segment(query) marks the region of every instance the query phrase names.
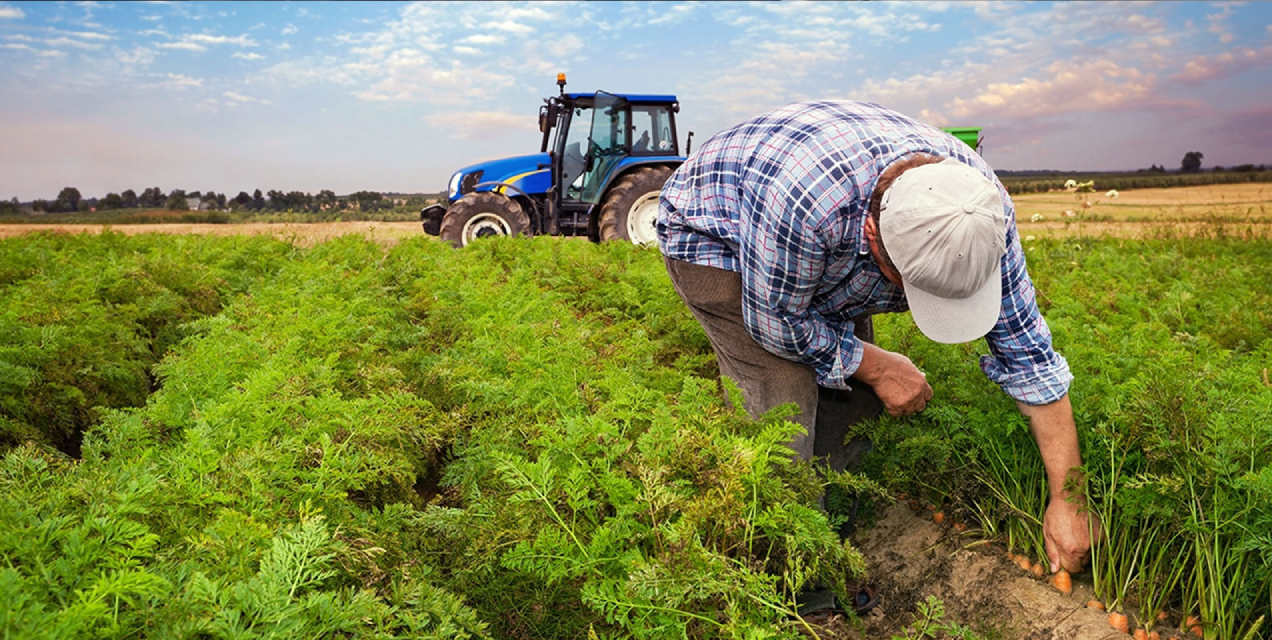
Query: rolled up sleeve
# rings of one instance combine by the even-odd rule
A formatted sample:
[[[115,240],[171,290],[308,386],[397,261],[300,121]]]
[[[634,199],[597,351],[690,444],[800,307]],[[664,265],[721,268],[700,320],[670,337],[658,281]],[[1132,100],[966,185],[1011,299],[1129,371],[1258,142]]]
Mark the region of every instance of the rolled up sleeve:
[[[1037,306],[1035,289],[1026,269],[1024,253],[1015,227],[1012,223],[1008,230],[1008,251],[1004,258],[1002,310],[997,324],[985,338],[991,354],[981,357],[980,365],[985,374],[1011,397],[1028,405],[1043,405],[1059,400],[1067,394],[1073,377],[1067,362],[1053,347],[1051,333]]]

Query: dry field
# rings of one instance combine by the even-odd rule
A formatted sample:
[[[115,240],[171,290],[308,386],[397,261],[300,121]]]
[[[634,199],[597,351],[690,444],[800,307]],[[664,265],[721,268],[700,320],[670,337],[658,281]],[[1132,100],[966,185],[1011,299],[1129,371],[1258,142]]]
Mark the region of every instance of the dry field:
[[[1242,237],[1272,237],[1272,185],[1253,183],[1124,191],[1116,198],[1107,197],[1105,190],[1088,195],[1091,206],[1083,217],[1081,203],[1072,192],[1013,195],[1021,235],[1041,237],[1075,237],[1079,235],[1113,236],[1130,238],[1180,234],[1213,235],[1217,233]],[[358,233],[387,244],[423,233],[418,222],[380,222],[358,221],[313,223],[171,224],[0,224],[0,238],[41,231],[76,233],[99,233],[106,228],[129,234],[149,233],[234,235],[239,234],[267,234],[307,247],[339,235]]]
[[[1076,194],[1069,192],[1013,195],[1020,234],[1054,237],[1085,235],[1107,235],[1123,237],[1148,237],[1177,233],[1210,235],[1214,233],[1254,237],[1272,237],[1272,184],[1238,184],[1121,191],[1115,199],[1102,190],[1089,194]],[[1079,195],[1086,196],[1091,205],[1083,218]]]

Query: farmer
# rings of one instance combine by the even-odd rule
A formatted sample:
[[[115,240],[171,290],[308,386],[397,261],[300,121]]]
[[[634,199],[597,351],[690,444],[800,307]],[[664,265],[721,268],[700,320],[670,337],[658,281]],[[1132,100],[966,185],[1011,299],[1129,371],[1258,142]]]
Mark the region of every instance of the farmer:
[[[846,426],[884,411],[897,418],[922,411],[934,394],[924,375],[906,356],[872,345],[871,314],[910,311],[920,332],[940,343],[962,343],[985,337],[991,354],[981,358],[980,368],[1012,398],[1029,421],[1043,459],[1050,493],[1043,526],[1050,568],[1078,570],[1085,564],[1090,545],[1086,515],[1069,495],[1065,479],[1081,462],[1068,389],[1073,377],[1065,360],[1052,347],[1051,334],[1038,309],[1018,236],[1011,199],[988,165],[965,144],[938,129],[872,103],[819,100],[785,106],[732,127],[711,138],[673,174],[662,190],[657,226],[659,245],[676,290],[702,325],[715,350],[722,375],[734,379],[743,393],[745,409],[754,417],[782,403],[797,403],[801,413],[793,419],[807,430],[790,444],[801,459],[818,458],[839,469],[852,460],[843,447]]]

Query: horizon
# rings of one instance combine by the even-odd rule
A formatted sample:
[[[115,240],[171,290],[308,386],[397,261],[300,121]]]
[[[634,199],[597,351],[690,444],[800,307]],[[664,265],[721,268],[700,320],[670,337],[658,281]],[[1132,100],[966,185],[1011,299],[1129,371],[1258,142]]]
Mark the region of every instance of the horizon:
[[[566,72],[570,90],[677,94],[681,137],[693,130],[695,148],[722,128],[786,103],[807,99],[861,99],[878,102],[936,126],[982,126],[986,161],[999,171],[1133,172],[1154,163],[1174,172],[1187,151],[1204,153],[1203,169],[1270,162],[1272,111],[1266,88],[1272,84],[1272,4],[1243,2],[967,3],[383,3],[0,2],[0,117],[9,151],[0,162],[0,199],[51,199],[67,185],[89,198],[155,186],[226,193],[260,190],[427,194],[441,191],[453,170],[481,161],[538,151],[537,107],[556,90],[555,73]]]

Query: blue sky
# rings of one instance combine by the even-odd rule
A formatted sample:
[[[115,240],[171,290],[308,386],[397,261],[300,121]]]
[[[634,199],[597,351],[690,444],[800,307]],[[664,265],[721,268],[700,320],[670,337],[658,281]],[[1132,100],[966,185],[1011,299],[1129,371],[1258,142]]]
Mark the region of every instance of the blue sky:
[[[439,192],[454,169],[476,161],[537,151],[536,112],[543,98],[555,92],[555,73],[567,72],[570,90],[677,94],[681,100],[680,131],[695,130],[695,146],[723,127],[782,104],[817,97],[876,101],[936,125],[984,126],[984,156],[994,168],[1116,170],[1161,165],[1176,168],[1186,151],[1203,151],[1206,167],[1272,161],[1272,3],[1218,2],[639,3],[21,2],[0,1],[0,198],[53,198],[62,187],[75,186],[87,197],[150,186],[234,193],[255,190]]]

